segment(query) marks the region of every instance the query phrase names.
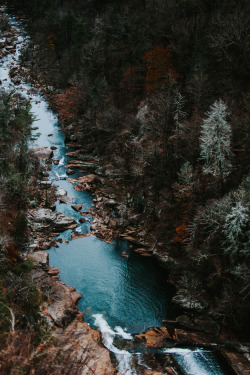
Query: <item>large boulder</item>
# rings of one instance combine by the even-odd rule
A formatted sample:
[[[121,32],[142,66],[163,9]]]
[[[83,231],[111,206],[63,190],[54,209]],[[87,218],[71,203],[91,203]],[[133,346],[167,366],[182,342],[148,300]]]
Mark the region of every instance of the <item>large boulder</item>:
[[[81,204],[76,204],[71,206],[76,212],[80,212],[83,207],[83,205]]]
[[[31,253],[29,256],[34,263],[34,265],[44,268],[47,268],[49,264],[49,254],[44,251],[38,251]]]
[[[87,375],[91,374],[102,375],[114,375],[118,373],[114,366],[112,365],[109,351],[106,349],[102,343],[102,338],[100,332],[91,328],[87,323],[83,322],[81,314],[78,314],[75,320],[65,329],[57,329],[53,334],[59,344],[58,346],[63,349],[64,355],[71,367],[71,371],[80,375]]]
[[[35,156],[36,156],[41,159],[47,159],[52,158],[53,154],[53,150],[52,150],[47,147],[36,147],[38,148],[33,148],[32,150]]]
[[[32,224],[36,229],[41,231],[49,228],[59,232],[68,229],[72,229],[76,227],[77,225],[74,218],[65,215],[59,212],[53,211],[49,209],[43,208],[38,208],[30,213],[29,217]]]

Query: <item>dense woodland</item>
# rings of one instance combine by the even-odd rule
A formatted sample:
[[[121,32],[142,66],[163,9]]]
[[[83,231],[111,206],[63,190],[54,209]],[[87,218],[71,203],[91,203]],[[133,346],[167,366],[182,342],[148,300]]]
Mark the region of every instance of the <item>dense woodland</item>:
[[[34,347],[38,345],[42,337],[43,325],[40,312],[41,296],[31,277],[32,262],[21,255],[28,238],[26,210],[30,201],[37,198],[36,184],[39,162],[34,159],[28,149],[28,144],[33,137],[30,124],[34,121],[29,102],[13,91],[7,93],[2,89],[0,93],[0,207],[1,211],[0,218],[0,342],[0,364],[2,373],[9,373],[14,363],[17,363],[17,357],[32,351]]]
[[[32,42],[22,55],[22,64],[29,68],[32,76],[55,89],[54,104],[61,122],[70,132],[70,141],[78,140],[82,150],[82,157],[101,161],[103,175],[124,192],[124,209],[122,215],[124,226],[133,215],[142,223],[149,237],[157,238],[158,251],[168,254],[171,274],[179,288],[206,307],[206,312],[219,322],[245,333],[250,309],[250,275],[249,271],[250,241],[249,212],[250,163],[249,100],[250,45],[249,34],[249,1],[169,0],[114,0],[56,1],[40,0],[7,1],[10,11],[18,12],[27,17]],[[19,158],[20,165],[12,165],[15,170],[2,178],[16,178],[23,173],[26,161]],[[5,94],[1,100],[1,113],[5,111],[13,96]],[[6,123],[1,120],[1,143],[6,142]],[[19,194],[22,184],[14,185],[12,194]],[[20,136],[19,153],[26,146]],[[1,169],[5,160],[1,157]]]

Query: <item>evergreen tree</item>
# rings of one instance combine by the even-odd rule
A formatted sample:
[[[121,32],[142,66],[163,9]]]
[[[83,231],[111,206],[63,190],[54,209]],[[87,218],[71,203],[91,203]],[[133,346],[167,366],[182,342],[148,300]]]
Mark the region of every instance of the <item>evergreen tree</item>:
[[[238,256],[238,252],[240,251],[243,246],[244,249],[244,244],[247,240],[243,238],[246,237],[246,229],[249,222],[249,217],[248,208],[243,206],[241,202],[237,202],[235,207],[232,207],[231,212],[227,215],[225,219],[225,223],[223,227],[223,232],[226,238],[224,251],[230,255],[231,257]],[[249,255],[249,248],[248,253],[243,250],[244,255]]]
[[[201,142],[201,157],[204,161],[204,174],[212,174],[212,175],[219,178],[222,185],[225,178],[230,172],[232,166],[230,160],[232,155],[231,148],[231,128],[226,119],[228,113],[226,104],[220,99],[213,104],[207,114],[207,118],[203,120],[200,140]]]

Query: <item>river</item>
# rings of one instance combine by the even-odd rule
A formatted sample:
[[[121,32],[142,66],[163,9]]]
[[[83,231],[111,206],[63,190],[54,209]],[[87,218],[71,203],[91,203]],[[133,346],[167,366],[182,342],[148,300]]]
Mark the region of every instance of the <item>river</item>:
[[[104,344],[117,357],[119,374],[136,374],[136,370],[131,365],[132,354],[126,350],[118,349],[114,344],[114,339],[119,336],[128,341],[132,340],[131,334],[142,332],[151,327],[158,327],[162,325],[162,319],[170,319],[176,317],[170,301],[175,290],[166,281],[166,272],[157,265],[152,258],[144,258],[134,253],[130,248],[128,242],[116,239],[113,244],[109,244],[91,235],[87,237],[71,240],[72,231],[68,230],[59,236],[64,240],[69,240],[69,245],[59,243],[59,248],[52,248],[49,253],[50,259],[50,264],[60,269],[60,279],[68,285],[76,288],[77,292],[82,293],[82,298],[79,303],[79,307],[84,313],[84,319],[93,327],[102,331]],[[83,210],[87,211],[93,204],[91,193],[85,192],[77,192],[67,178],[65,166],[69,159],[65,154],[72,150],[65,146],[63,136],[56,115],[49,109],[48,105],[41,95],[30,93],[31,86],[23,82],[19,85],[13,85],[9,77],[9,71],[13,64],[17,64],[21,49],[25,41],[25,36],[19,35],[16,52],[3,58],[0,65],[0,77],[3,87],[8,90],[14,89],[31,100],[32,111],[37,118],[35,124],[39,129],[41,135],[34,146],[57,146],[54,152],[54,159],[60,160],[59,165],[52,165],[52,169],[49,173],[49,179],[57,186],[66,190],[69,197],[73,198],[73,204],[83,204]],[[161,349],[162,354],[167,353],[172,355],[185,375],[207,375],[211,374],[220,375],[225,374],[216,358],[216,353],[198,348],[182,348],[168,349]],[[56,206],[57,210],[67,215],[74,217],[78,224],[77,233],[86,233],[90,231],[91,216],[87,214],[84,223],[80,223],[81,214],[71,208],[72,203],[64,204],[57,201]],[[12,27],[20,28],[20,24],[11,16]],[[138,360],[142,362],[141,353],[137,353]],[[128,256],[123,257],[125,251]]]

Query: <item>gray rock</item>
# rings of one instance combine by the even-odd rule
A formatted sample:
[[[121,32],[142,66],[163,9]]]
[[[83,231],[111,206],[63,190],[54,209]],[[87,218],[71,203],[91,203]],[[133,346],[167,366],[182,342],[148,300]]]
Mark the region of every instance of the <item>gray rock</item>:
[[[74,198],[72,198],[65,196],[63,196],[59,198],[59,202],[62,203],[68,204],[67,203],[73,202]]]
[[[34,264],[43,268],[47,268],[49,264],[49,254],[43,251],[38,251],[29,255],[29,256],[34,263]]]
[[[67,196],[67,191],[65,189],[61,188],[59,188],[56,192],[56,196],[61,196],[59,197]]]
[[[83,207],[83,205],[81,204],[76,204],[71,206],[76,212],[80,212]]]
[[[76,226],[74,218],[65,215],[59,212],[54,212],[49,209],[43,208],[39,208],[31,212],[29,217],[31,221],[36,228],[40,228],[40,230],[46,229],[49,227],[57,231],[63,231],[67,229],[72,228]]]
[[[53,150],[52,150],[47,147],[40,147],[36,148],[33,148],[32,150],[35,156],[37,156],[39,158],[44,159],[51,158],[53,155]]]

